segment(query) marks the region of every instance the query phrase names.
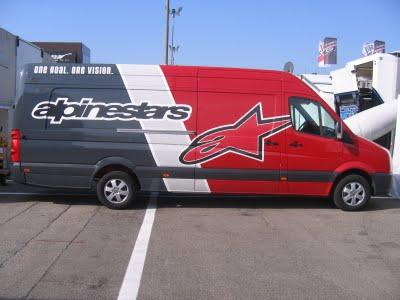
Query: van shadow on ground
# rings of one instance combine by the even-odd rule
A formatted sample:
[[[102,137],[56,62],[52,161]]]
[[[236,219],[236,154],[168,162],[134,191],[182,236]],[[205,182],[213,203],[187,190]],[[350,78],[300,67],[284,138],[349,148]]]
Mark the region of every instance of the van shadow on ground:
[[[158,208],[175,207],[224,208],[240,208],[255,209],[259,208],[270,209],[336,209],[331,199],[319,197],[291,196],[254,196],[232,195],[173,195],[159,195],[157,204]],[[373,211],[400,208],[400,199],[386,198],[372,198],[364,211]],[[142,195],[141,199],[150,199],[151,195]]]
[[[136,203],[129,209],[145,209],[149,200],[153,197],[157,197],[157,208],[164,208],[239,208],[256,209],[260,208],[269,209],[336,209],[331,199],[318,197],[290,196],[273,197],[259,196],[225,195],[204,195],[180,194],[138,193]],[[0,203],[13,203],[30,201],[47,202],[52,202],[57,204],[74,205],[101,205],[97,200],[94,193],[80,193],[77,191],[73,194],[67,194],[64,192],[51,190],[52,194],[30,195],[0,195]],[[364,211],[374,211],[400,208],[400,200],[391,198],[372,198],[368,206]]]

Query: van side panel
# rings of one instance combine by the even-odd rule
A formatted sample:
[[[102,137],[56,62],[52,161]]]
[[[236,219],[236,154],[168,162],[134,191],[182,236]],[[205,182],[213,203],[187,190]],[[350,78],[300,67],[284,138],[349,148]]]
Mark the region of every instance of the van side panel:
[[[124,111],[125,107],[132,105],[132,101],[116,65],[110,65],[111,73],[99,75],[93,74],[71,74],[72,68],[80,65],[65,65],[65,74],[34,74],[35,65],[29,65],[26,71],[29,75],[25,83],[25,91],[16,108],[15,128],[20,128],[23,138],[21,142],[21,168],[29,171],[25,172],[26,184],[57,187],[89,188],[98,163],[106,157],[121,157],[131,162],[130,168],[134,169],[139,173],[137,177],[144,178],[141,187],[145,190],[166,190],[164,182],[161,178],[148,173],[148,169],[157,168],[157,164],[153,156],[140,122],[135,119],[129,119],[129,114],[140,114],[135,107],[130,111]],[[149,106],[150,99],[147,97],[138,99],[139,104]]]
[[[291,124],[288,116],[282,116],[281,97],[281,78],[279,73],[273,72],[255,73],[236,70],[214,70],[205,68],[199,70],[198,115],[198,120],[197,124],[198,134],[192,144],[192,149],[188,149],[182,157],[187,163],[196,163],[196,191],[201,191],[197,184],[198,179],[207,179],[211,192],[222,193],[278,194],[280,190],[281,152],[283,145],[283,131]]]

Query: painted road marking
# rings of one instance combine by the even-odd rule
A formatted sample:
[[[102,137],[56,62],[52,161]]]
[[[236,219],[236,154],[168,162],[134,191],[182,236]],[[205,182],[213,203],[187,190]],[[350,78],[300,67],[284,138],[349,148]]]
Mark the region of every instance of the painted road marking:
[[[147,252],[155,216],[157,205],[157,193],[152,193],[150,197],[148,205],[146,209],[145,216],[133,249],[131,256],[118,296],[118,300],[126,300],[130,299],[135,300],[137,297]]]

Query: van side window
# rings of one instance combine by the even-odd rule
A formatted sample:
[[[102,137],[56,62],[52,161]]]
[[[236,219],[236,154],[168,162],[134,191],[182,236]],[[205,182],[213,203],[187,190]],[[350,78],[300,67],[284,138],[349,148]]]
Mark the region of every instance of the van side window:
[[[335,138],[335,122],[331,115],[318,103],[310,100],[304,99],[294,98],[290,98],[290,108],[292,123],[295,130],[301,132],[311,134],[318,135],[330,138]]]

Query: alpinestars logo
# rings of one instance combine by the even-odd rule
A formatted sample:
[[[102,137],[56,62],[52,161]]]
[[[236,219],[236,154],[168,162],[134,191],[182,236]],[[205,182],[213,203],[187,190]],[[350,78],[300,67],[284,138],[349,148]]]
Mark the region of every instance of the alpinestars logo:
[[[190,117],[192,109],[190,105],[177,105],[167,106],[151,105],[147,102],[143,102],[138,105],[130,103],[113,103],[93,102],[93,98],[83,98],[78,102],[69,102],[67,98],[57,98],[55,102],[45,101],[38,103],[33,110],[31,114],[34,119],[46,119],[50,120],[50,124],[60,124],[65,120],[97,120],[110,121],[117,120],[121,121],[142,120],[158,120],[165,119],[175,121],[175,120],[184,121]]]
[[[196,137],[188,147],[181,154],[179,158],[182,163],[188,165],[210,161],[230,152],[235,153],[253,159],[260,161],[264,161],[264,139],[268,138],[292,126],[289,115],[267,118],[263,118],[262,108],[262,104],[258,103],[234,123],[210,129]]]

